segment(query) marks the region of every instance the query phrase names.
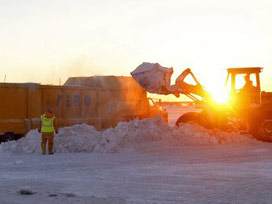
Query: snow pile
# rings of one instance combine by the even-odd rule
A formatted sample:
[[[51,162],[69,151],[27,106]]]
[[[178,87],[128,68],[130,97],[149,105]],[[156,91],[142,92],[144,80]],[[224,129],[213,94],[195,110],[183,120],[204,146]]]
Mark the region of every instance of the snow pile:
[[[200,145],[213,144],[217,144],[218,142],[217,138],[212,133],[212,132],[205,129],[200,126],[191,124],[184,124],[178,128],[173,128],[172,131],[172,135],[173,139],[177,141],[179,144],[184,145]]]
[[[110,152],[117,152],[126,146],[127,147],[145,143],[157,142],[165,139],[169,136],[169,132],[171,132],[171,128],[165,123],[164,123],[162,118],[158,117],[157,119],[149,119],[139,120],[137,119],[130,122],[120,122],[116,127],[105,130],[101,136],[101,139],[95,150],[97,152],[105,153]]]
[[[59,134],[56,136],[54,141],[55,149],[58,152],[93,152],[97,144],[101,138],[101,132],[95,130],[95,128],[91,126],[84,124],[80,125],[76,125],[64,128],[61,128]]]
[[[252,138],[247,135],[242,135],[236,132],[226,132],[218,130],[208,130],[201,126],[194,124],[183,124],[181,127],[177,128],[174,127],[172,130],[172,137],[178,141],[179,141],[179,144],[186,145],[201,145],[222,144],[233,144],[237,143],[250,144],[260,142],[255,139]]]
[[[11,141],[4,143],[3,142],[0,146],[0,150],[5,150],[15,152],[27,152],[27,153],[40,151],[41,149],[41,137],[37,130],[32,130],[28,132],[26,136],[22,138],[17,141]]]
[[[235,133],[230,133],[212,130],[207,130],[197,125],[189,124],[185,124],[178,128],[169,126],[159,117],[157,119],[148,119],[140,120],[136,119],[129,122],[120,122],[115,128],[111,128],[104,131],[97,131],[91,126],[84,124],[61,128],[58,135],[55,136],[54,143],[55,152],[90,152],[109,153],[118,152],[126,148],[136,148],[140,145],[146,145],[147,147],[152,143],[165,146],[200,145],[209,145],[235,143],[256,143],[257,141],[248,137]],[[36,130],[32,130],[23,138],[17,141],[6,142],[0,145],[0,149],[15,152],[25,152],[29,153],[41,151],[41,136]]]
[[[96,131],[94,127],[84,124],[80,125],[75,125],[68,127],[60,128],[59,133],[55,136],[54,141],[54,148],[56,152],[92,152],[97,144],[101,137],[101,132]],[[30,130],[26,136],[22,138],[17,141],[11,141],[4,143],[0,145],[0,149],[15,152],[25,152],[29,153],[36,152],[41,152],[41,134],[36,130]]]

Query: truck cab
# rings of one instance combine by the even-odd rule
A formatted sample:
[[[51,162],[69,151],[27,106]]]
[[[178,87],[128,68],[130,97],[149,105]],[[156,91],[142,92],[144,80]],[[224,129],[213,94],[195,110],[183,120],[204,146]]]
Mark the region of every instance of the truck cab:
[[[263,68],[261,67],[246,67],[244,68],[229,68],[227,69],[228,73],[225,85],[229,93],[230,97],[232,103],[242,103],[257,104],[261,104],[261,95],[260,76],[260,72],[261,72]]]
[[[248,67],[244,68],[231,68],[227,69],[228,73],[226,82],[226,86],[230,94],[232,110],[236,111],[245,121],[248,125],[249,131],[254,137],[260,140],[272,142],[272,92],[267,92],[261,91],[260,78],[260,74],[263,68],[261,67]]]

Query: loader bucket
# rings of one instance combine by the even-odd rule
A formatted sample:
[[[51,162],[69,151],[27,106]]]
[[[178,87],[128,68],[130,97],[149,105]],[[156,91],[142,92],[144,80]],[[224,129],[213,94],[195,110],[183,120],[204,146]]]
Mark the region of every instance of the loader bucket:
[[[171,79],[171,77],[173,73],[173,68],[162,67],[160,64],[156,63],[148,63],[144,62],[139,66],[132,72],[131,73],[132,77],[144,88],[147,92],[159,94],[169,94],[169,90]]]

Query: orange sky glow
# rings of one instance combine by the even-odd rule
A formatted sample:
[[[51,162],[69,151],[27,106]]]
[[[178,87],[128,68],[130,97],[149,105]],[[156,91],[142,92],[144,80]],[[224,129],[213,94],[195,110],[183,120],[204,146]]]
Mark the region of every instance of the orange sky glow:
[[[75,1],[69,0],[25,0],[7,1],[1,0],[0,8],[0,81],[3,82],[6,74],[6,82],[34,82],[46,84],[59,84],[59,77],[63,83],[71,76],[116,75],[129,76],[134,69],[143,62],[157,62],[166,67],[174,67],[173,81],[186,68],[190,67],[201,83],[211,92],[221,92],[227,75],[226,68],[235,67],[264,67],[261,77],[261,90],[272,91],[272,83],[270,79],[272,72],[272,2],[268,0],[230,0],[226,1],[210,0],[205,1],[199,0],[186,1],[182,0],[172,0],[168,1],[160,0],[107,0],[103,1],[95,0],[86,1],[82,0]],[[175,100],[175,96],[167,97],[162,98],[166,100]]]

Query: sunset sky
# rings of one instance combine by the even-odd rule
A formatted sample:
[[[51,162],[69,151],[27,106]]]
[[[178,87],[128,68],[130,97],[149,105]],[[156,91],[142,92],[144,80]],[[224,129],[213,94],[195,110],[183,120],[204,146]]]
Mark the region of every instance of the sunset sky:
[[[272,19],[272,0],[230,0],[226,1],[212,0],[110,0],[0,0],[0,82],[4,80],[6,74],[6,82],[32,82],[58,84],[60,77],[63,84],[69,76],[120,75],[128,76],[141,62],[158,62],[163,66],[174,67],[173,80],[186,68],[190,67],[202,83],[209,89],[216,89],[219,85],[223,87],[226,76],[225,68],[234,67],[257,66],[265,67],[261,77],[263,90],[272,91]]]

